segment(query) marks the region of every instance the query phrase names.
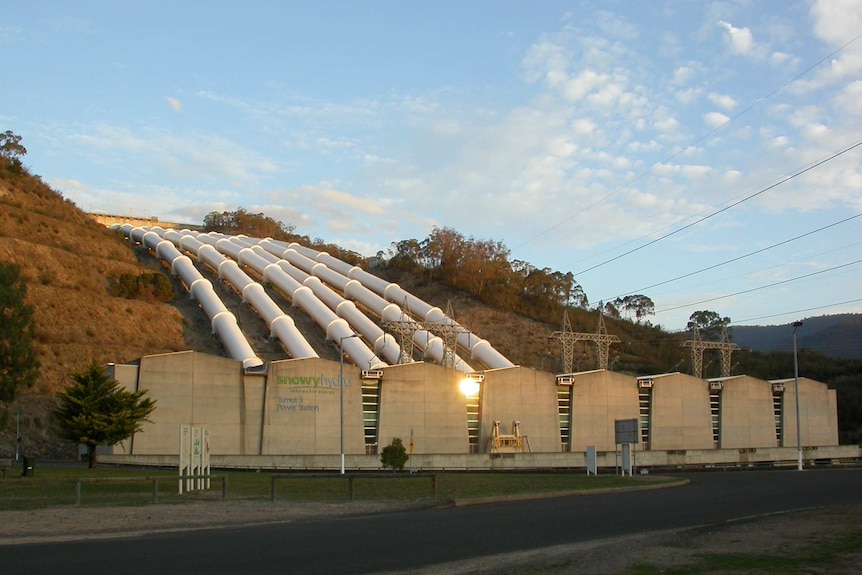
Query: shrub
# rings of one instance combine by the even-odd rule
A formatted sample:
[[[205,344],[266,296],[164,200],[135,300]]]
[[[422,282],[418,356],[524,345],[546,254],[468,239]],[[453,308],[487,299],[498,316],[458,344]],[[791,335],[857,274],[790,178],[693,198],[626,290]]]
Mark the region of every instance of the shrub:
[[[393,472],[403,470],[405,463],[410,459],[400,438],[394,438],[390,444],[383,448],[380,460],[384,467],[391,468]]]
[[[170,280],[162,273],[143,273],[139,275],[129,274],[123,274],[112,282],[108,292],[112,295],[128,299],[147,300],[154,300],[162,302],[168,302],[175,296]]]

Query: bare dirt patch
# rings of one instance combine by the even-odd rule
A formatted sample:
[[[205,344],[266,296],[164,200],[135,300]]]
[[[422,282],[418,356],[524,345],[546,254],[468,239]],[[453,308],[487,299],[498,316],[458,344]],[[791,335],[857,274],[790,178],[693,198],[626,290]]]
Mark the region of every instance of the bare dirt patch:
[[[423,508],[431,505],[426,502],[346,502],[324,503],[317,502],[212,501],[172,505],[150,505],[143,507],[67,507],[22,511],[0,511],[0,545],[52,541],[61,541],[133,536],[152,533],[288,522],[319,518],[329,518]]]

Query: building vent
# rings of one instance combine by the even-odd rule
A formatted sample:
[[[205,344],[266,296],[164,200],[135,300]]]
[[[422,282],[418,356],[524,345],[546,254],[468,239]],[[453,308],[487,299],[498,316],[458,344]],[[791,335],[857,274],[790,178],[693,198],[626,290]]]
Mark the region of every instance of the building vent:
[[[709,390],[712,391],[721,391],[723,388],[723,382],[717,381],[710,381],[709,384]]]
[[[466,373],[465,375],[465,379],[473,381],[480,383],[484,381],[484,377],[485,377],[483,373]]]
[[[573,385],[575,379],[573,375],[556,375],[556,385],[565,385],[569,386]]]
[[[361,380],[381,380],[383,377],[383,370],[375,369],[377,370],[361,370]]]
[[[643,379],[638,379],[638,387],[641,388],[653,388],[654,386],[654,380],[651,378],[641,378]]]
[[[785,387],[783,383],[773,383],[772,385],[772,389],[773,393],[782,393],[785,391]]]

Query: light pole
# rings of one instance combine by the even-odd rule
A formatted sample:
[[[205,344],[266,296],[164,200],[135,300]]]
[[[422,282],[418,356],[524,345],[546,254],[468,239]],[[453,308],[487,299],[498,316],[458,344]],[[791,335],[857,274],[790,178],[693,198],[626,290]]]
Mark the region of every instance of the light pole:
[[[796,335],[797,329],[803,325],[803,321],[796,321],[792,323],[793,329],[794,366],[795,398],[796,424],[797,458],[797,470],[802,472],[803,466],[801,435],[800,404],[798,367],[797,350],[797,340]]]
[[[340,393],[340,415],[339,419],[340,425],[340,473],[345,475],[345,459],[344,436],[344,379],[343,375],[344,365],[344,354],[343,343],[345,339],[360,337],[355,333],[350,335],[340,337],[339,345],[340,357],[339,387]]]
[[[17,407],[16,412],[16,444],[15,457],[16,463],[19,459],[19,455],[21,443],[20,426],[20,407]]]

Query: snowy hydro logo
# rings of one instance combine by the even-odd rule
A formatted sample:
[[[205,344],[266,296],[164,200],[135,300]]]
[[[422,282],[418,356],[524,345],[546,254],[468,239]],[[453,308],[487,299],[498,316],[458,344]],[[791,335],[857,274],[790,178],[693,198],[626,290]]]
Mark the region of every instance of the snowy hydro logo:
[[[334,389],[339,387],[339,377],[328,377],[321,375],[316,377],[312,376],[277,376],[277,385],[286,385],[296,389],[326,389],[324,390]],[[348,388],[351,384],[350,378],[344,378],[344,386]]]

